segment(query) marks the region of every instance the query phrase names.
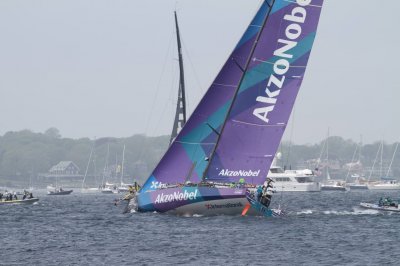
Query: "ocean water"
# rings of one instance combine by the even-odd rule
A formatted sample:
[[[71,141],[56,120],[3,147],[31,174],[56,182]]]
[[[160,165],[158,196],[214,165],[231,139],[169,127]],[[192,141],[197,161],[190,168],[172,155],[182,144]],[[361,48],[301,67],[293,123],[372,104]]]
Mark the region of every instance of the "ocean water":
[[[33,205],[0,206],[0,265],[173,265],[177,264],[188,265],[400,265],[400,214],[361,209],[356,206],[362,201],[374,202],[382,195],[400,196],[398,192],[349,192],[291,193],[274,195],[274,204],[281,204],[287,212],[287,217],[277,218],[228,216],[204,217],[181,217],[152,213],[140,213],[122,214],[121,209],[112,205],[116,195],[85,195],[77,192],[67,196],[48,196],[39,193],[40,201]]]

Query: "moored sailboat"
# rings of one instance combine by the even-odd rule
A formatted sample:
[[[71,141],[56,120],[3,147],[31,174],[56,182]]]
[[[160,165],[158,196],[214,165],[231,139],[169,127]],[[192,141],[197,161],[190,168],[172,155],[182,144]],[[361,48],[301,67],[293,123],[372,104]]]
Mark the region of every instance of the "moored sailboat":
[[[383,153],[383,141],[382,141],[380,149],[381,155],[381,160],[380,164],[381,170],[380,169],[381,180],[373,182],[369,182],[368,187],[368,189],[373,190],[400,190],[400,185],[397,179],[389,178],[389,174],[398,148],[399,143],[396,144],[395,149],[393,153],[391,161],[386,173],[386,175],[384,178],[383,174],[383,159],[382,161]],[[371,172],[372,174],[372,169]]]
[[[280,0],[264,1],[255,17],[219,74],[187,122],[175,139],[136,197],[138,211],[152,211],[182,214],[239,214],[247,203],[246,194],[247,189],[252,189],[264,182],[290,115],[297,93],[302,82],[316,31],[323,0],[299,0],[291,2]]]

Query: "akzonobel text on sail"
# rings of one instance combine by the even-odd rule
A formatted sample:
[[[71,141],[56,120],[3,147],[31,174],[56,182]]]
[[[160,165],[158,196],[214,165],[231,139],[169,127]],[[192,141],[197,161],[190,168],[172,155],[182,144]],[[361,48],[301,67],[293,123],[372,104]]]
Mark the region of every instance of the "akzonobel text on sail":
[[[267,86],[265,90],[267,96],[258,96],[256,100],[258,102],[268,104],[268,106],[257,108],[252,113],[258,118],[267,123],[269,122],[268,114],[273,111],[282,87],[285,81],[285,75],[290,67],[290,62],[287,60],[293,58],[293,54],[290,53],[290,50],[297,46],[298,42],[297,41],[302,32],[302,25],[306,21],[307,12],[304,6],[308,6],[313,0],[298,0],[295,2],[299,5],[292,9],[291,14],[284,15],[284,20],[291,22],[287,27],[285,31],[286,39],[278,39],[278,43],[282,44],[284,45],[274,51],[274,55],[280,58],[274,63],[273,72],[270,76]],[[276,87],[271,90],[272,86]]]

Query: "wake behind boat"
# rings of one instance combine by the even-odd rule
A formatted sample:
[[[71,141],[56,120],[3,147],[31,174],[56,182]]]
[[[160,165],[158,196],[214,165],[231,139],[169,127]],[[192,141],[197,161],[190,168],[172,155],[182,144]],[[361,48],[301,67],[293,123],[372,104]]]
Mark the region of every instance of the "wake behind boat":
[[[171,144],[168,150],[143,186],[136,199],[138,211],[153,211],[174,213],[211,214],[240,214],[247,201],[246,196],[246,189],[263,184],[287,124],[292,108],[303,78],[315,36],[323,0],[304,1],[266,0],[263,4],[221,71],[183,128]]]

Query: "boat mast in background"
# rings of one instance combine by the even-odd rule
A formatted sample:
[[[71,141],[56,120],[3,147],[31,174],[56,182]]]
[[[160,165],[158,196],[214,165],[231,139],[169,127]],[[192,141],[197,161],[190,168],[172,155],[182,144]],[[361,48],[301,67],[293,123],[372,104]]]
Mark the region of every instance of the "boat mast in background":
[[[122,157],[121,169],[120,184],[121,188],[124,185],[123,180],[124,172],[124,168],[125,152],[125,145],[124,143]]]
[[[94,148],[94,143],[91,149],[88,161],[86,168],[84,177],[82,181],[82,189],[86,188],[85,187],[85,182],[87,177],[88,171],[92,156]]]
[[[170,145],[173,141],[177,136],[179,132],[182,128],[186,122],[186,111],[185,88],[185,84],[184,75],[183,60],[181,43],[177,15],[176,11],[174,12],[175,18],[176,29],[177,39],[177,44],[179,60],[179,68],[180,74],[179,83],[178,102],[177,100],[176,112],[173,127],[170,139]]]

